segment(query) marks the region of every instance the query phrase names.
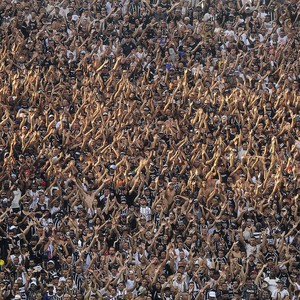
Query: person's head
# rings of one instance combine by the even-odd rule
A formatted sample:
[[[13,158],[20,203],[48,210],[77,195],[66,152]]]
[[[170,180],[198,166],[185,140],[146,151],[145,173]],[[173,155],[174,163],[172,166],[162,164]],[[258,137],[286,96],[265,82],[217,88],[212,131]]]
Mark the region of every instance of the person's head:
[[[155,289],[158,291],[160,291],[162,287],[162,285],[158,280],[155,284]]]
[[[159,264],[159,260],[157,256],[153,256],[152,259],[152,263],[156,266]]]
[[[49,260],[47,263],[47,269],[49,270],[53,270],[55,267],[55,262],[53,260]]]
[[[28,202],[24,202],[22,206],[23,206],[23,210],[26,211],[30,210],[29,209],[30,203]]]
[[[256,294],[255,293],[251,293],[249,296],[249,300],[256,300],[257,298]]]
[[[67,278],[66,282],[66,286],[69,288],[71,288],[73,285],[73,280],[71,278]]]
[[[164,284],[165,283],[167,279],[165,275],[166,274],[161,274],[159,278],[159,282],[160,280],[161,284]]]
[[[250,275],[251,279],[251,280],[255,280],[257,276],[257,272],[258,271],[255,270],[251,271]]]
[[[141,196],[139,203],[142,207],[146,206],[147,202],[146,198],[142,197]]]
[[[182,278],[182,273],[180,272],[178,272],[176,276],[176,280],[179,282],[181,282]]]
[[[67,268],[63,268],[62,271],[62,276],[66,279],[68,277],[69,271]]]
[[[276,274],[275,269],[276,268],[272,267],[270,269],[269,277],[272,278],[276,278]]]
[[[78,265],[75,267],[75,272],[78,274],[82,273],[82,266]]]
[[[280,281],[277,281],[277,287],[280,291],[281,290],[284,288],[284,282],[282,280],[278,280]]]
[[[257,242],[255,238],[256,237],[251,237],[249,240],[249,244],[252,246],[256,246]],[[252,224],[253,223],[250,223],[250,227]]]
[[[54,293],[54,285],[52,284],[48,284],[47,289],[48,287],[48,293],[51,295],[55,294]]]
[[[64,292],[63,287],[62,285],[58,285],[56,289],[57,294],[60,298],[62,296],[63,292]]]
[[[122,292],[123,291],[125,287],[124,282],[119,282],[118,285],[118,289]]]
[[[211,270],[210,271],[210,275],[214,280],[218,280],[220,276],[220,275],[219,271],[213,269]]]
[[[141,283],[143,287],[146,287],[148,284],[148,282],[146,278],[143,278]]]

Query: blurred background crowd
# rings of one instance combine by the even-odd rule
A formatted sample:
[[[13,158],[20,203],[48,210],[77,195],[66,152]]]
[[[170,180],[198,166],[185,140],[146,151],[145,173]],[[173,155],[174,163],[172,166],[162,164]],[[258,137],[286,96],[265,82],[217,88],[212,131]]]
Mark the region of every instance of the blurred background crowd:
[[[136,299],[195,300],[228,299],[299,300],[300,282],[299,189],[300,185],[299,4],[298,0],[186,0],[182,1],[162,0],[31,0],[1,0],[0,5],[0,235],[0,299],[49,300],[67,299],[104,300]]]

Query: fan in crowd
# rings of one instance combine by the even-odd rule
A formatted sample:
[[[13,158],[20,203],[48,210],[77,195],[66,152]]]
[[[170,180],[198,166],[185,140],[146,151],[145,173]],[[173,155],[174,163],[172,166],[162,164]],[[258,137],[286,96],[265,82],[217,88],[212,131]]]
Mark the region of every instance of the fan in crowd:
[[[299,20],[300,2],[296,0],[140,0],[31,0],[1,0],[0,8],[0,300],[82,300],[160,300],[298,300],[300,291],[300,167]]]

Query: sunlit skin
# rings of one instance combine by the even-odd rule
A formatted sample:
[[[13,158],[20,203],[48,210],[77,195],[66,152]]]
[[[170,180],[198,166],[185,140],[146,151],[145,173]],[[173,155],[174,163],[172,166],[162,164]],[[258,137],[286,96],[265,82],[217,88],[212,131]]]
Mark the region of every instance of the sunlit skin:
[[[299,5],[297,0],[262,2],[258,0],[250,1],[121,1],[80,1],[76,0],[14,1],[2,0],[0,4],[1,17],[0,78],[0,245],[0,287],[3,299],[16,298],[25,291],[33,299],[43,299],[48,290],[55,292],[60,299],[95,299],[123,297],[127,299],[214,299],[214,292],[228,300],[227,291],[234,289],[233,299],[275,298],[271,288],[284,290],[280,283],[264,289],[265,278],[289,278],[288,295],[284,299],[294,299],[299,285],[297,258],[299,247],[299,148],[300,142],[299,91]]]

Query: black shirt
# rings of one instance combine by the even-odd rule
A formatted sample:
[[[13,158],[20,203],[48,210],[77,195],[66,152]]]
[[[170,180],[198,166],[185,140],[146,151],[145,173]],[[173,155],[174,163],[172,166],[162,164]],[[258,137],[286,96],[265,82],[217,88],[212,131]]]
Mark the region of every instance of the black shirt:
[[[136,48],[133,42],[127,42],[123,44],[122,47],[123,52],[125,56],[128,56],[131,52],[132,50]]]

